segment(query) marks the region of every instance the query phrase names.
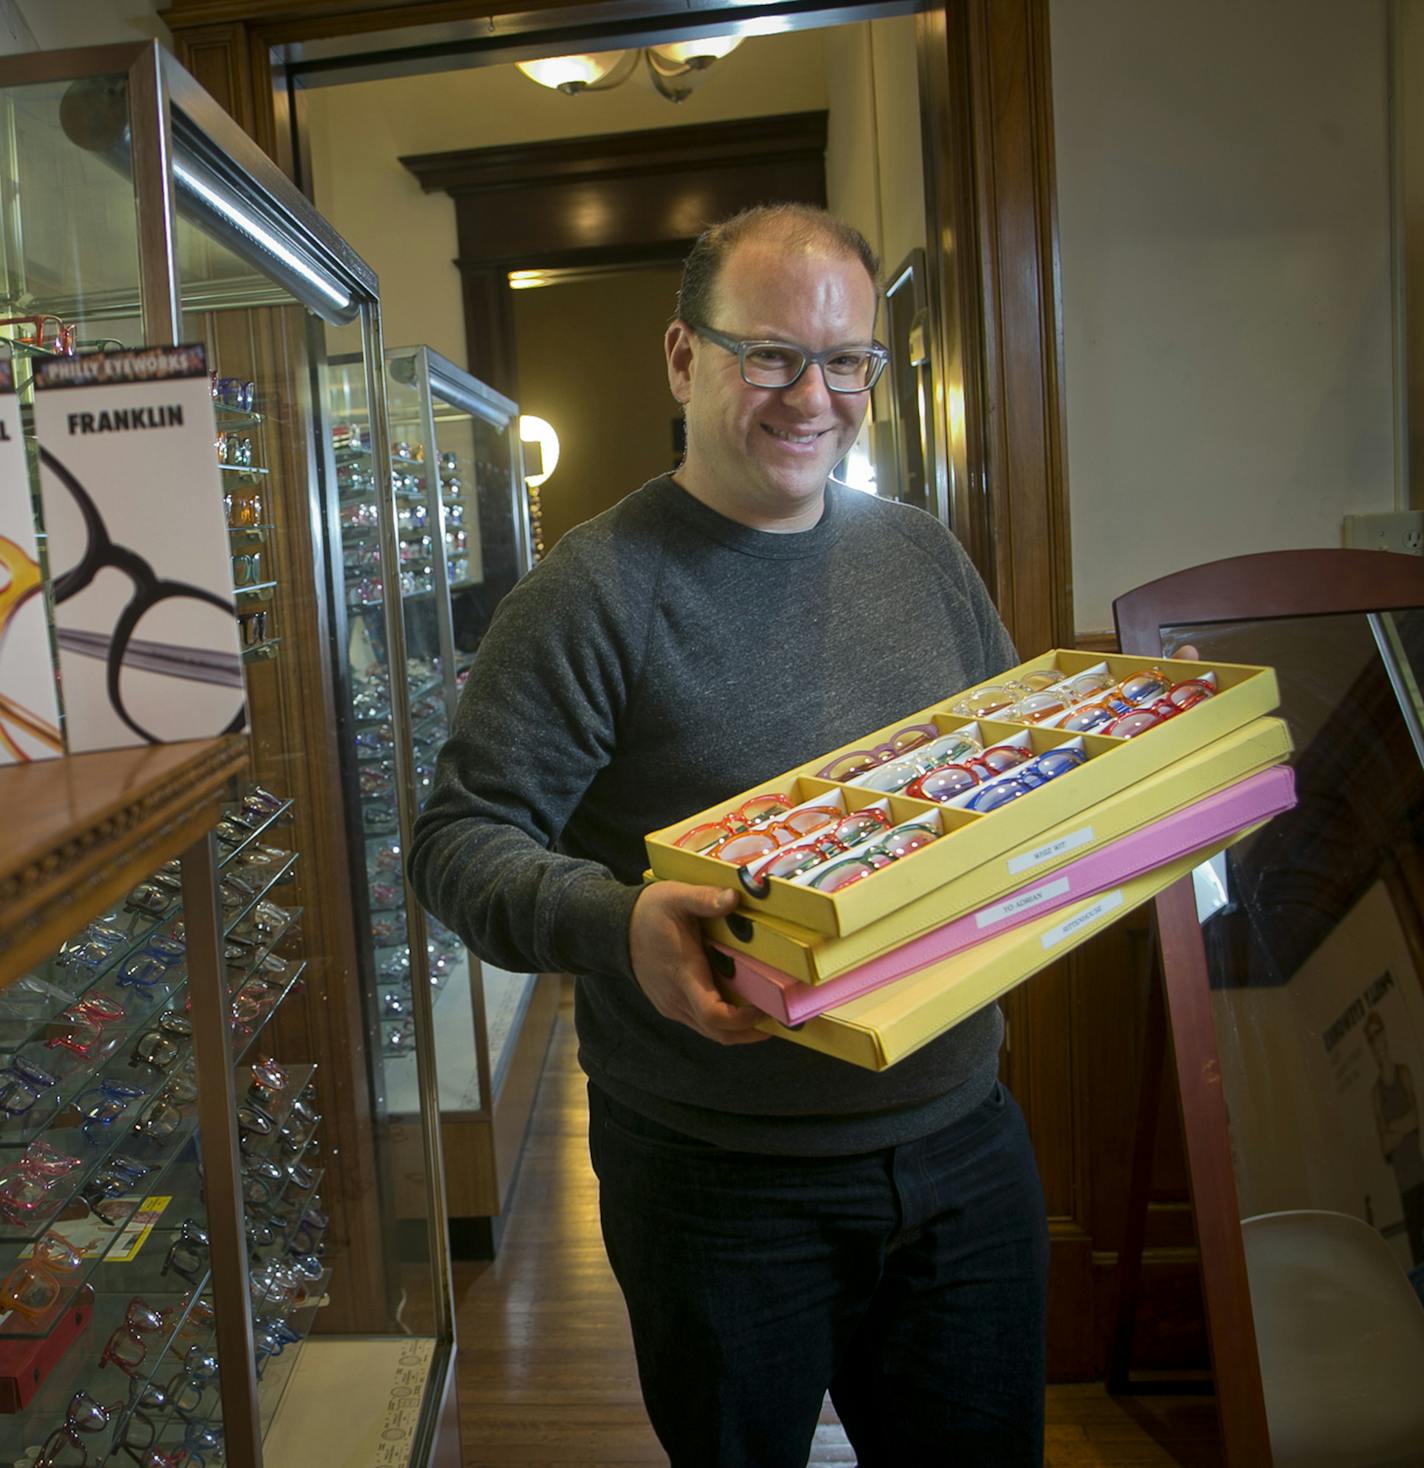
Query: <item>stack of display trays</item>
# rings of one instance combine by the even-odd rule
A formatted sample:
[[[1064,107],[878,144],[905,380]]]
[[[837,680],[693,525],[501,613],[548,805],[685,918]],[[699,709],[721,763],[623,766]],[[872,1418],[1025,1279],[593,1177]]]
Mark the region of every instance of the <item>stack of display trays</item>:
[[[1098,850],[1110,842],[1283,761],[1290,752],[1289,734],[1281,721],[1262,717],[1279,701],[1275,675],[1267,668],[1051,651],[1004,675],[995,683],[1053,671],[1066,678],[1104,667],[1115,682],[1157,668],[1169,682],[1207,679],[1215,693],[1133,738],[1077,734],[1039,724],[951,713],[975,690],[957,694],[646,838],[653,875],[734,889],[742,900],[733,914],[707,924],[709,936],[726,952],[715,964],[736,989],[765,1001],[768,971],[774,986],[826,984]],[[1121,884],[1112,900],[1078,902],[893,981],[869,995],[825,1008],[815,1003],[771,1008],[800,1029],[767,1018],[771,1032],[874,1068],[891,1064],[1165,886],[1178,874],[1164,851],[1156,866]],[[678,844],[767,792],[780,793],[793,806],[831,804],[850,813],[879,806],[892,823],[937,823],[941,836],[837,891],[816,890],[813,870],[793,879],[753,876],[753,869]],[[985,812],[869,789],[863,784],[823,777],[839,758],[892,743],[899,730],[915,723],[970,735],[982,746],[1024,744],[1034,757],[1054,750],[1079,749],[1083,762],[1027,793]],[[1254,820],[1244,815],[1215,850],[1270,813],[1269,800]],[[737,955],[748,955],[745,986],[738,983]],[[1211,852],[1208,844],[1191,855],[1186,871]]]

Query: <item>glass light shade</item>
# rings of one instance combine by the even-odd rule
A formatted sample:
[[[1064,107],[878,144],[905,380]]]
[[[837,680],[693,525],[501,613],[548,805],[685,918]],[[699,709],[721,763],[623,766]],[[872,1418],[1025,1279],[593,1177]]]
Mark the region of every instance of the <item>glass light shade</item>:
[[[648,47],[658,60],[674,65],[703,65],[726,56],[742,43],[743,37],[727,35],[704,38],[699,40],[664,43]]]
[[[586,53],[516,62],[517,69],[536,83],[551,89],[571,91],[582,90],[596,85],[615,71],[628,55],[625,50],[600,53]]]

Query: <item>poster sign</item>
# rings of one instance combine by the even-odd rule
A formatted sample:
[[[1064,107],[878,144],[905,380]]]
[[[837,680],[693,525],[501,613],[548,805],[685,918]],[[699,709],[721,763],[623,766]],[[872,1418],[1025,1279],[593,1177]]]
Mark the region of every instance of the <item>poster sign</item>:
[[[35,426],[69,751],[73,753],[130,745],[208,737],[245,728],[244,688],[228,536],[214,444],[216,429],[204,348],[193,345],[105,352],[40,361],[35,370]]]
[[[62,754],[52,649],[49,638],[19,404],[14,388],[11,361],[0,359],[0,765],[51,757]]]

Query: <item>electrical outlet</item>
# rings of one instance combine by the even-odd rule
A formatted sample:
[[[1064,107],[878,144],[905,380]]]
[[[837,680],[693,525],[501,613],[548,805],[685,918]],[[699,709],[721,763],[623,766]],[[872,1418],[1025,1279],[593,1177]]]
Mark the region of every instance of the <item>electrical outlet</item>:
[[[1398,511],[1345,516],[1344,521],[1344,545],[1348,548],[1374,549],[1406,554],[1424,555],[1424,511]]]

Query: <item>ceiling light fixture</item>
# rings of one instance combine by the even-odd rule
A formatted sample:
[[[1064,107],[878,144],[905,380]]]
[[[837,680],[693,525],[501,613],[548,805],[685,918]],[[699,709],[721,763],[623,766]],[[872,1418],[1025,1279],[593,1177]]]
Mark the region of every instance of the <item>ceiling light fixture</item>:
[[[713,63],[740,46],[743,37],[723,35],[692,41],[672,42],[638,49],[569,55],[515,63],[519,71],[540,85],[574,97],[583,93],[610,90],[626,82],[634,73],[641,59],[654,89],[668,101],[681,102],[691,94],[695,82]]]

